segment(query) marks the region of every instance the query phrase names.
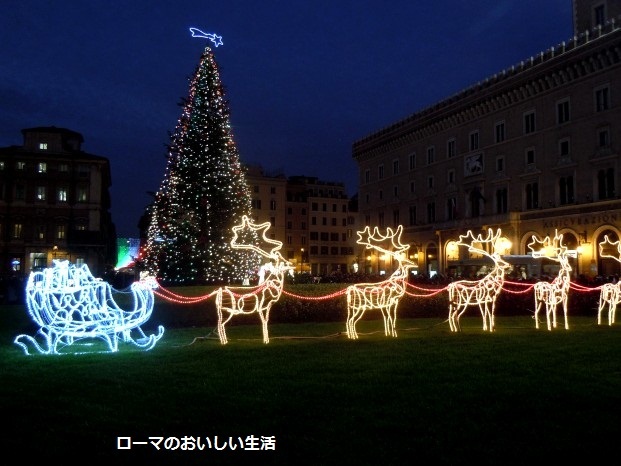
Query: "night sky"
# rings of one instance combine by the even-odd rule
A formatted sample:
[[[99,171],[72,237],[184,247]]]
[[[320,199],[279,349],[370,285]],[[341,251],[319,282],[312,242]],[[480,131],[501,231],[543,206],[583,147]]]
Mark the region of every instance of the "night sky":
[[[109,158],[112,171],[112,215],[120,237],[138,237],[137,221],[164,177],[166,145],[181,113],[180,100],[188,95],[189,83],[205,45],[213,47],[230,107],[233,132],[243,163],[262,165],[266,172],[310,176],[344,183],[350,196],[358,191],[357,167],[351,156],[352,143],[572,37],[572,0],[423,0],[229,0],[223,1],[185,0],[71,0],[60,2],[45,0],[3,0],[0,18],[0,147],[23,144],[21,129],[39,126],[58,126],[80,132],[84,137],[84,151]],[[192,38],[190,26],[222,36],[223,45],[217,48],[205,39]]]

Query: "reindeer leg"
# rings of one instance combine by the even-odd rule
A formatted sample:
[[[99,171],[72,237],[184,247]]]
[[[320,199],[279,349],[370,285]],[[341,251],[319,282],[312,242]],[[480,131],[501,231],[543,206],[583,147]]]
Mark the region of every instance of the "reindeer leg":
[[[562,304],[563,306],[564,317],[565,325],[565,329],[567,330],[569,329],[568,320],[568,296],[565,292]]]
[[[607,302],[607,296],[605,296],[606,290],[602,289],[600,296],[598,310],[598,317],[597,319],[598,325],[601,325],[601,315],[604,308]],[[610,319],[610,307],[608,311],[609,313],[609,321]]]

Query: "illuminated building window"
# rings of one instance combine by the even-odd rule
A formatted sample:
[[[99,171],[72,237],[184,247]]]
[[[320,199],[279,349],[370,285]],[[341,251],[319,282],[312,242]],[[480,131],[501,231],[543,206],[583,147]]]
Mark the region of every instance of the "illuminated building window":
[[[87,189],[84,187],[78,187],[77,194],[77,201],[80,202],[87,202]]]
[[[46,199],[46,187],[44,186],[37,186],[36,189],[36,200],[41,201],[45,201]]]
[[[58,225],[56,228],[56,238],[60,240],[65,239],[66,235],[66,229],[65,225]]]
[[[18,161],[16,164],[17,171],[18,170],[24,170],[26,167],[26,163],[22,161]]]
[[[46,143],[39,143],[39,149],[42,150],[47,150],[48,148],[48,144]]]
[[[13,226],[13,238],[16,239],[21,239],[22,235],[23,225],[20,223],[15,223]]]
[[[39,162],[37,165],[37,169],[38,173],[46,173],[47,171],[47,163],[45,162]]]
[[[67,200],[67,188],[62,187],[64,188],[59,188],[57,192],[57,200],[61,202],[66,202]]]

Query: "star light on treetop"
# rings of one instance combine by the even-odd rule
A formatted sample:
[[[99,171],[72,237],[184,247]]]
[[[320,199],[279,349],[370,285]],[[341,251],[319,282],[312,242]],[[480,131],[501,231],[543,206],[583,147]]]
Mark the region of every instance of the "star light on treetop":
[[[189,28],[192,34],[192,37],[206,38],[210,40],[214,43],[215,47],[218,47],[219,45],[223,45],[222,38],[222,36],[219,36],[214,33],[206,33],[202,31],[199,29],[192,27]]]

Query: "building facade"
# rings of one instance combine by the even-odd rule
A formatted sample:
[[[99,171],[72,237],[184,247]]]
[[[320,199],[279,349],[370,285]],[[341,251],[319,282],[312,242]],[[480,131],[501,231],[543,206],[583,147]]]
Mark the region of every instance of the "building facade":
[[[23,129],[24,145],[0,148],[0,254],[1,272],[3,276],[14,275],[24,277],[34,270],[51,266],[54,259],[66,259],[76,264],[87,264],[94,276],[102,276],[108,267],[114,265],[116,260],[116,231],[111,219],[109,189],[111,185],[110,165],[107,158],[86,153],[81,150],[83,136],[77,132],[54,126]]]
[[[353,154],[359,170],[359,209],[362,224],[382,227],[404,225],[403,239],[410,244],[410,256],[418,265],[420,273],[468,276],[479,265],[466,248],[456,247],[460,236],[470,230],[478,234],[501,228],[506,247],[505,254],[527,255],[533,235],[540,237],[562,233],[564,245],[578,252],[572,263],[574,274],[594,276],[620,273],[618,262],[600,257],[598,245],[607,234],[612,240],[621,238],[620,152],[621,148],[621,27],[621,1],[578,1],[574,2],[574,37],[502,71],[459,93],[354,143]]]
[[[274,175],[266,174],[261,167],[247,166],[246,179],[251,191],[253,221],[257,223],[270,222],[273,227],[268,231],[272,238],[283,242],[283,247],[281,251],[284,257],[292,263],[297,273],[308,273],[314,276],[327,275],[334,273],[351,273],[359,270],[358,265],[361,260],[356,243],[357,237],[356,233],[358,216],[356,202],[348,197],[342,183],[325,182],[315,177]]]

